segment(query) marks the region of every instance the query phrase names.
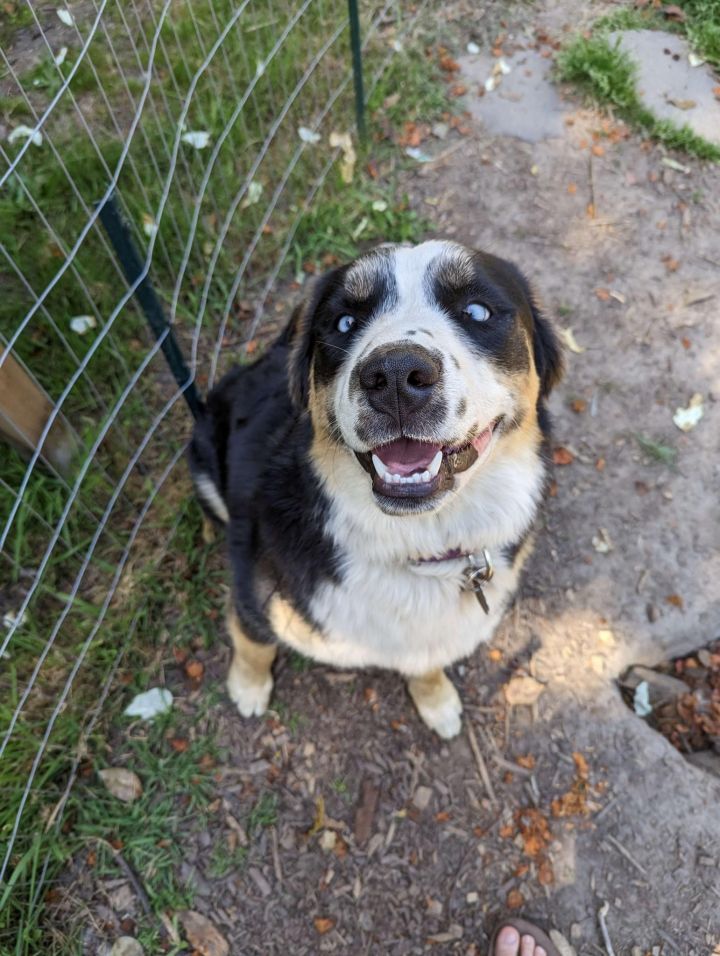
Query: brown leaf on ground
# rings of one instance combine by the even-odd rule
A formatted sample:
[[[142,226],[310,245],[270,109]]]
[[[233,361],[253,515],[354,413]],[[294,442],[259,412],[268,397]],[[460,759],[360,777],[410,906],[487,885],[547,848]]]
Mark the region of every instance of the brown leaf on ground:
[[[677,594],[671,594],[666,596],[665,601],[672,606],[683,610],[684,604],[683,598]]]
[[[587,761],[583,754],[580,752],[573,752],[572,756],[575,763],[577,773],[581,780],[587,781],[589,776],[589,769]]]
[[[595,293],[596,297],[602,302],[609,301],[610,297],[610,290],[606,288],[596,288]]]
[[[507,824],[499,828],[499,836],[503,839],[507,839],[512,838],[515,832],[514,826],[510,824]]]
[[[458,72],[460,69],[459,63],[449,55],[445,54],[440,57],[439,62],[440,69],[448,73]]]
[[[364,845],[370,837],[379,798],[379,789],[371,780],[367,779],[362,782],[360,800],[356,810],[354,829],[355,840],[359,846]]]
[[[109,792],[118,799],[126,803],[130,803],[142,795],[143,789],[140,780],[134,772],[125,768],[107,768],[97,772]]]
[[[715,86],[712,91],[715,97],[716,98],[720,100],[720,84],[719,86]]]
[[[189,746],[189,741],[184,738],[176,738],[170,738],[170,744],[172,748],[175,752],[182,753],[187,751]]]
[[[199,681],[202,679],[204,672],[204,665],[202,662],[195,660],[188,660],[185,665],[185,672],[188,678],[195,681]]]
[[[605,150],[603,146],[599,144],[594,144],[591,149],[592,154],[597,157],[601,157],[605,155]]]
[[[577,185],[572,182],[568,184],[567,189],[567,193],[571,195],[575,195],[577,191]]]
[[[520,766],[526,769],[533,770],[536,764],[536,760],[534,756],[530,755],[521,755],[516,758],[516,763]]]
[[[553,463],[557,465],[564,466],[571,464],[574,460],[574,456],[568,449],[563,446],[558,446],[553,451]]]
[[[571,403],[571,407],[572,411],[578,414],[584,413],[587,409],[587,401],[583,399],[574,399]]]
[[[228,956],[230,951],[228,943],[211,922],[203,915],[195,911],[189,910],[180,913],[179,918],[188,942],[201,956]]]
[[[548,860],[543,860],[538,867],[538,881],[541,885],[546,886],[551,885],[554,881],[554,875],[552,867]]]
[[[550,841],[551,835],[547,819],[539,809],[528,808],[516,812],[516,820],[523,843],[523,852],[530,857],[536,857],[545,850]]]
[[[334,927],[335,923],[333,919],[325,917],[315,917],[313,922],[316,932],[320,935],[325,935]]]
[[[506,900],[507,907],[510,909],[518,909],[524,904],[524,898],[521,892],[517,889],[513,889],[508,894]]]
[[[686,18],[686,13],[680,6],[672,4],[662,8],[662,12],[666,18],[675,22],[685,22]]]
[[[665,266],[666,271],[668,274],[676,272],[680,266],[680,262],[669,254],[661,257],[661,260]]]

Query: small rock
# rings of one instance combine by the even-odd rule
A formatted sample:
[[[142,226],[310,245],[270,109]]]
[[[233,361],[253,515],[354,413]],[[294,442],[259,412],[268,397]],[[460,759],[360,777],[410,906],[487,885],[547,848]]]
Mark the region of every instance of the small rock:
[[[659,616],[659,612],[657,607],[651,603],[646,604],[646,614],[647,618],[650,623],[654,623],[658,620]]]
[[[324,830],[319,839],[319,844],[322,850],[326,852],[331,852],[335,847],[337,843],[337,836],[335,832],[331,830]]]
[[[573,942],[579,941],[582,937],[582,929],[579,923],[572,923],[570,927],[570,937]]]
[[[432,798],[432,789],[426,786],[419,786],[416,790],[412,801],[415,808],[421,812],[426,810]]]
[[[648,667],[637,665],[630,668],[621,678],[621,685],[633,691],[640,684],[644,682],[648,683],[650,704],[655,707],[660,703],[674,700],[678,696],[683,695],[689,692],[688,685],[683,681],[670,675],[660,673]]]
[[[702,866],[712,867],[716,867],[716,862],[714,858],[706,855],[701,855],[698,859],[698,864]]]
[[[467,893],[466,898],[466,902],[469,904],[476,904],[479,900],[479,894],[474,891]]]
[[[431,898],[427,898],[427,914],[433,917],[441,917],[443,910],[443,906],[441,901]]]
[[[114,943],[110,952],[110,956],[144,956],[144,951],[142,946],[134,937],[124,936],[118,938]]]

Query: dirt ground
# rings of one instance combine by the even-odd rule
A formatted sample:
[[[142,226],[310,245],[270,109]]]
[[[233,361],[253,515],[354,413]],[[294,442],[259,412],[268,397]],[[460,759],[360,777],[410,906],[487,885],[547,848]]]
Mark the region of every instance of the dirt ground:
[[[663,164],[664,151],[633,135],[595,139],[603,119],[571,97],[560,137],[534,143],[489,134],[474,120],[467,136],[430,144],[434,161],[418,166],[403,183],[414,207],[435,221],[439,233],[511,258],[529,275],[548,314],[573,332],[582,353],[568,352],[566,379],[552,398],[556,445],[567,450],[544,514],[544,524],[517,603],[492,644],[453,670],[465,704],[465,730],[457,740],[444,744],[421,725],[398,677],[380,673],[337,673],[318,666],[298,671],[285,656],[278,665],[274,717],[242,724],[227,700],[214,711],[213,728],[230,754],[218,788],[217,829],[188,838],[183,875],[197,884],[196,909],[210,918],[237,954],[485,953],[489,931],[509,909],[558,929],[577,954],[610,953],[597,920],[601,906],[615,956],[709,956],[720,941],[720,776],[693,766],[623,704],[614,681],[630,662],[652,663],[702,645],[720,636],[720,519],[719,510],[720,326],[714,321],[720,298],[720,170],[682,157],[687,173]],[[245,869],[213,881],[203,866],[208,847],[268,788],[277,799],[277,820],[253,840]],[[508,707],[502,688],[517,673],[533,675],[545,688],[535,705]],[[695,392],[703,395],[704,418],[685,435],[671,417]],[[539,8],[524,32],[578,22],[572,8]],[[677,449],[675,466],[657,462],[642,449],[638,435]],[[230,653],[220,645],[206,663],[209,678],[222,678]]]

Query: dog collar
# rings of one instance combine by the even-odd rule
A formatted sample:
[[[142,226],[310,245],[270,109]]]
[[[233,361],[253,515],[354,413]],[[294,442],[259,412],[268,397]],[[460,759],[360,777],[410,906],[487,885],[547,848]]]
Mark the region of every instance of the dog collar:
[[[466,564],[463,570],[463,581],[460,588],[461,592],[466,591],[473,593],[486,614],[489,614],[489,606],[482,587],[492,579],[494,572],[494,567],[488,549],[482,549],[479,553],[462,551],[458,548],[450,550],[439,556],[415,560],[411,563],[416,566],[447,561],[464,559]]]

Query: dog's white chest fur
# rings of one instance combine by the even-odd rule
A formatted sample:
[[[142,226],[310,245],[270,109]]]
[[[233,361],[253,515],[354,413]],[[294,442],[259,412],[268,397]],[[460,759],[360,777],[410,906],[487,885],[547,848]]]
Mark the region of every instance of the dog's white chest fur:
[[[533,451],[525,461],[491,461],[469,480],[463,494],[437,513],[407,518],[386,516],[373,504],[368,487],[345,480],[343,461],[335,464],[331,478],[333,503],[328,529],[340,550],[341,583],[324,583],[313,596],[310,611],[320,630],[313,630],[283,602],[276,602],[271,614],[278,637],[304,654],[331,665],[341,667],[377,666],[396,670],[408,676],[420,675],[467,657],[481,643],[489,641],[516,586],[517,574],[503,556],[501,546],[518,539],[532,522],[542,483],[542,465]],[[465,560],[459,559],[414,565],[412,560],[442,556],[456,547],[464,553],[489,551],[496,569],[492,580],[484,588],[490,611],[487,615],[473,593],[462,590]]]

